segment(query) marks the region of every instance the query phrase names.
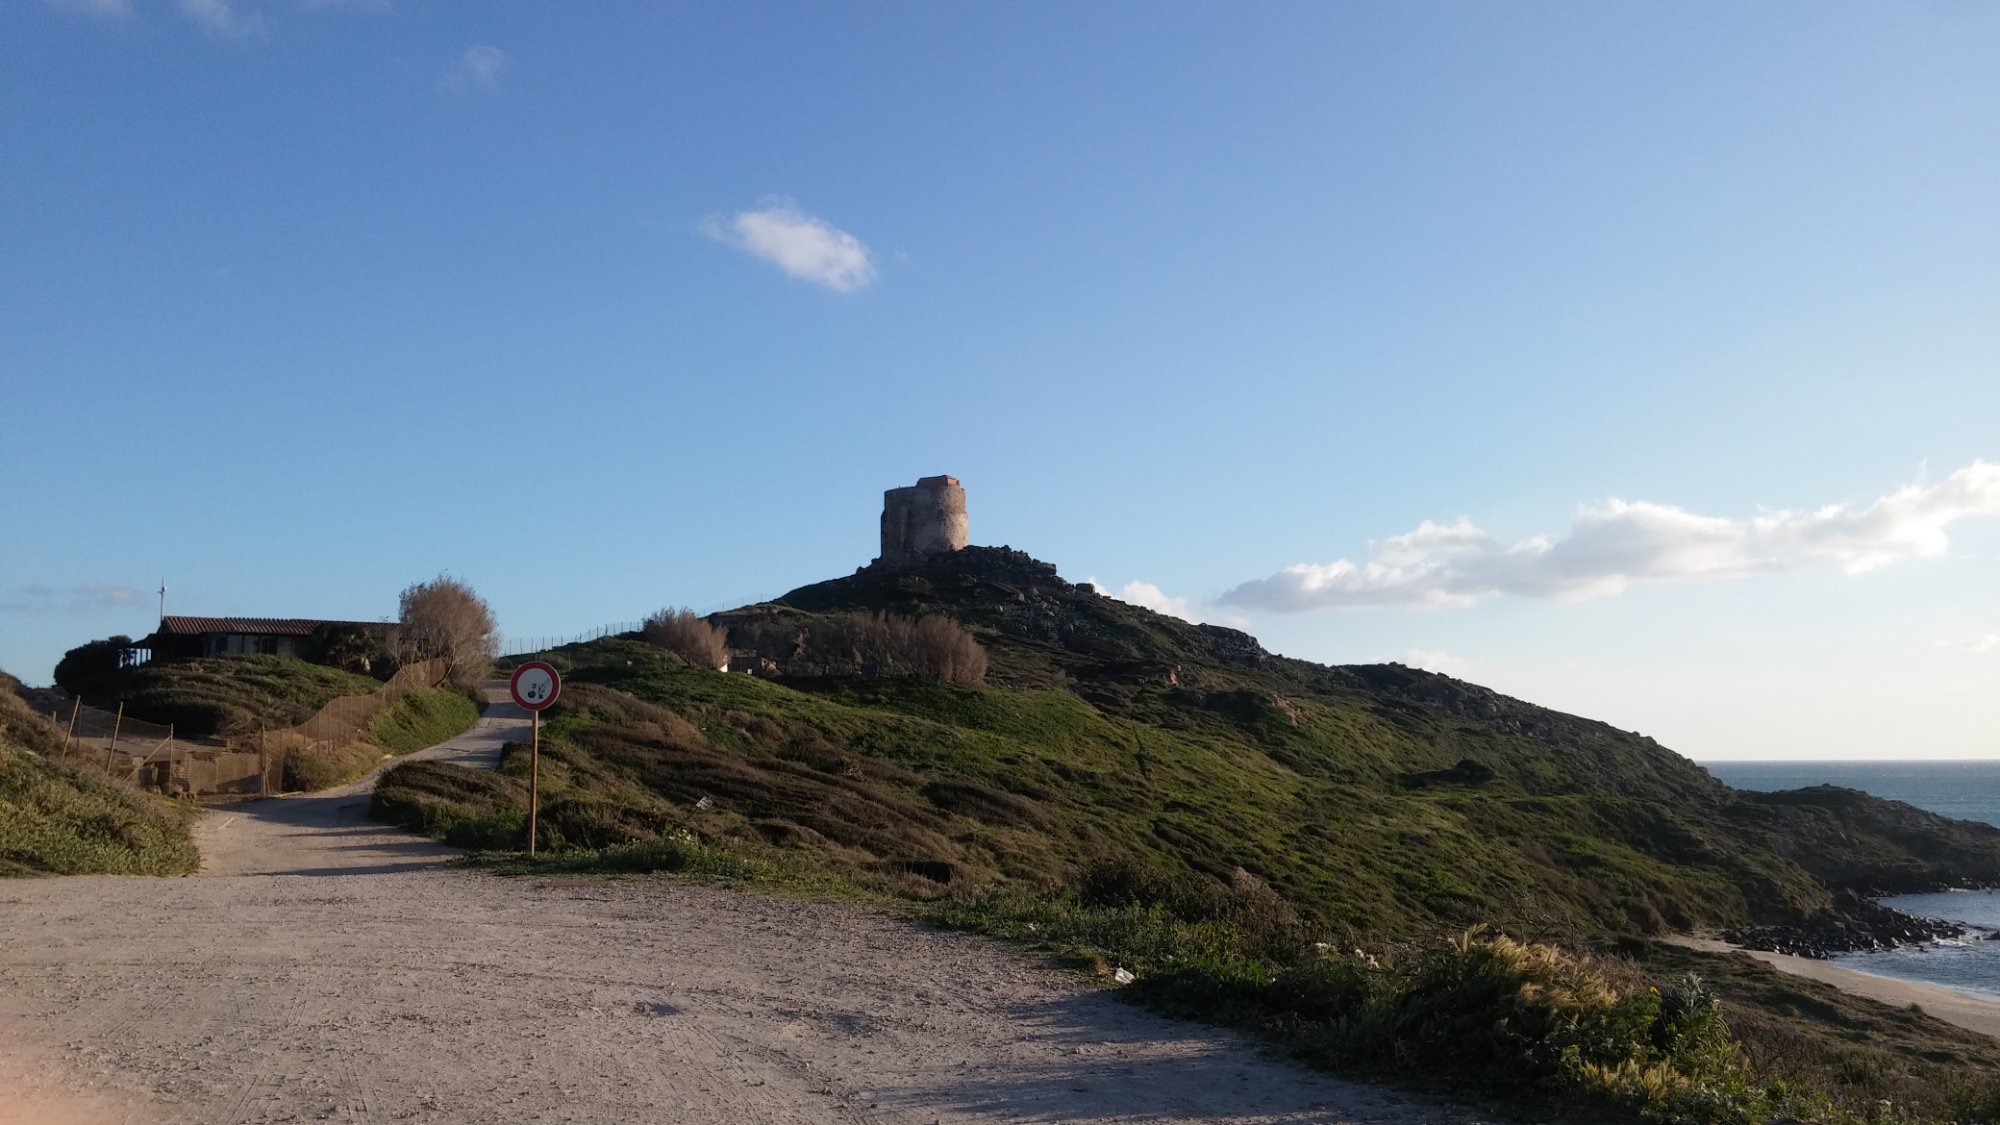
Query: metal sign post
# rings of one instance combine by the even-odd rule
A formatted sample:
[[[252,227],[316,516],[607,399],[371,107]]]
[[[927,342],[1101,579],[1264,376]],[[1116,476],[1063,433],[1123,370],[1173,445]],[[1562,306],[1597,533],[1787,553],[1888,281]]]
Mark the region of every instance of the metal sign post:
[[[537,848],[537,827],[539,798],[538,791],[539,763],[539,740],[540,710],[531,712],[531,758],[530,803],[527,834],[527,853],[531,859],[535,856]]]
[[[536,853],[538,811],[539,749],[540,714],[556,700],[561,688],[560,674],[549,664],[541,660],[522,663],[513,673],[509,685],[510,695],[518,705],[530,712],[532,719],[530,801],[527,836],[527,854],[532,858]]]

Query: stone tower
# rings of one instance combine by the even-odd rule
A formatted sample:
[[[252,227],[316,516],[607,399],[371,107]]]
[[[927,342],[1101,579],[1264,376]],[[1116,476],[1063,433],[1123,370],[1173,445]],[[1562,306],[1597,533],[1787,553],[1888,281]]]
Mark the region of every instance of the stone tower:
[[[922,478],[915,485],[886,490],[881,521],[881,554],[873,565],[892,569],[920,564],[930,557],[964,548],[968,544],[969,525],[964,491],[956,477],[942,475]]]

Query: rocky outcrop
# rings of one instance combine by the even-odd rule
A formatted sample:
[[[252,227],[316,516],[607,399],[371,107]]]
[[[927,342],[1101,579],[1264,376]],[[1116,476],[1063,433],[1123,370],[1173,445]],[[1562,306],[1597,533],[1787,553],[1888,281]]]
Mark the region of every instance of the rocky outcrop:
[[[1722,939],[1747,949],[1774,952],[1815,959],[1826,959],[1840,953],[1890,948],[1965,937],[1965,928],[1943,920],[1907,914],[1863,898],[1849,890],[1836,894],[1833,907],[1799,923],[1759,926],[1724,931]]]

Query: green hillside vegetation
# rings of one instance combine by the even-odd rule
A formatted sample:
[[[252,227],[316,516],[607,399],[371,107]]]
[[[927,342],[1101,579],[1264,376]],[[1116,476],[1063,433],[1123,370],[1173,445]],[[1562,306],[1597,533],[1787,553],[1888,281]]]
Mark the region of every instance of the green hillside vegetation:
[[[357,779],[389,757],[409,753],[447,740],[471,727],[478,717],[478,708],[467,694],[455,688],[414,688],[372,720],[358,738],[341,746],[287,746],[283,782],[290,791],[311,791],[343,784]]]
[[[19,699],[19,682],[0,672],[0,877],[46,874],[185,874],[199,868],[199,857],[188,834],[193,810],[149,797],[59,761],[62,739],[59,731]]]
[[[200,737],[285,727],[304,721],[335,697],[376,691],[381,685],[372,678],[288,657],[254,655],[149,664],[102,674],[79,687],[86,704],[109,710],[124,702],[127,715],[149,722],[173,725],[179,736]]]
[[[148,664],[133,668],[100,670],[79,687],[94,690],[84,701],[108,709],[122,702],[129,717],[172,726],[180,737],[241,736],[292,727],[307,720],[336,698],[379,692],[383,685],[377,679],[289,657],[252,655]],[[261,743],[284,755],[283,784],[288,791],[316,790],[355,780],[389,756],[423,748],[451,737],[469,727],[477,719],[477,705],[458,688],[415,689],[369,723],[359,738],[339,746],[310,745],[302,737],[293,744]]]
[[[429,688],[412,690],[394,705],[370,722],[368,732],[369,739],[391,754],[406,754],[448,740],[472,726],[478,720],[478,707],[465,692],[448,688]]]
[[[1771,968],[1747,955],[1698,952],[1660,941],[1625,942],[1620,949],[1655,979],[1671,980],[1698,973],[1722,999],[1721,1011],[1746,1063],[1766,1081],[1801,1091],[1842,1092],[1848,1102],[1864,1107],[1884,1102],[1963,1121],[2000,1121],[2000,1040],[1930,1018],[1916,1007],[1893,1007],[1845,993],[1832,986]]]
[[[1318,1061],[1374,1072],[1457,1076],[1484,1089],[1591,1098],[1689,1120],[1743,1120],[1776,1104],[1716,1024],[1714,994],[1582,954],[1620,939],[1713,926],[1800,920],[1829,909],[1835,890],[1881,891],[2000,880],[2000,832],[1842,790],[1740,794],[1649,739],[1402,666],[1327,667],[1270,655],[1243,633],[1160,616],[1061,581],[1052,567],[1006,549],[970,548],[918,571],[860,573],[714,618],[781,672],[780,682],[704,671],[634,640],[609,639],[554,652],[568,684],[544,726],[542,844],[570,867],[685,870],[730,877],[812,870],[912,902],[943,923],[999,934],[1140,974],[1136,995],[1164,1008],[1271,1029]],[[526,756],[511,748],[497,777],[426,763],[395,770],[378,795],[378,814],[474,848],[520,846]],[[986,652],[983,685],[854,675],[871,653],[807,651],[835,616],[878,613],[946,615],[972,631]],[[1477,1066],[1419,1049],[1476,1026],[1507,1028]],[[1958,1112],[1934,1084],[1924,1112]],[[1485,924],[1511,935],[1452,939]]]

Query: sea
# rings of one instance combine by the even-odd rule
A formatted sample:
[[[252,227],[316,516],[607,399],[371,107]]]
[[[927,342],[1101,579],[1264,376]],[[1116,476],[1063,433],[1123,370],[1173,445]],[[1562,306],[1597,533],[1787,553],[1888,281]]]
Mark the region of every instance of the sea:
[[[1828,784],[1861,790],[1880,797],[1897,800],[1946,816],[2000,826],[2000,761],[1845,761],[1837,762],[1700,762],[1723,783],[1746,790],[1776,790]],[[1841,966],[1873,974],[1934,984],[2000,1003],[2000,940],[1984,940],[1986,933],[2000,932],[2000,891],[1959,891],[1946,893],[1899,896],[1882,900],[1886,905],[1912,914],[1947,919],[1968,929],[1967,939],[1889,950],[1842,954],[1833,960]]]

